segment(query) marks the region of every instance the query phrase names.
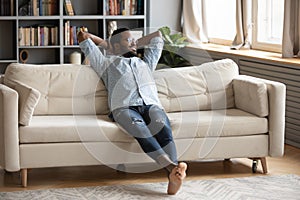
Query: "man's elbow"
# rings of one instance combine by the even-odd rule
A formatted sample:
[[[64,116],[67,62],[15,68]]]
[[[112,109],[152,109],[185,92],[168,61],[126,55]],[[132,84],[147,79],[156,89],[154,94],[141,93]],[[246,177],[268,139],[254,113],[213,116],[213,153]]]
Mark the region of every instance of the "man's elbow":
[[[156,37],[158,37],[162,38],[162,33],[159,31],[156,32]]]

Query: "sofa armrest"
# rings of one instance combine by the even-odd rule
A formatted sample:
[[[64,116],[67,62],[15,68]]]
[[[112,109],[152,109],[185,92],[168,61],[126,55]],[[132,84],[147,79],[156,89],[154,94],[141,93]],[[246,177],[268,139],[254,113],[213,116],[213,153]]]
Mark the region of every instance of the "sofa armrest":
[[[237,76],[237,80],[244,80],[250,83],[265,83],[267,91],[268,111],[269,135],[269,155],[273,157],[280,156],[284,155],[284,149],[285,127],[285,116],[286,94],[286,88],[285,84],[260,78],[256,78],[251,76],[244,75]],[[252,98],[250,97],[243,97],[246,98]]]
[[[14,90],[5,85],[0,84],[0,153],[0,163],[1,167],[2,167],[8,171],[20,171],[19,150],[19,146],[18,123],[18,93]]]
[[[235,104],[236,108],[238,108],[245,111],[258,116],[260,117],[264,117],[268,116],[269,112],[267,86],[263,81],[240,75],[240,76],[235,77],[233,80],[233,85]]]

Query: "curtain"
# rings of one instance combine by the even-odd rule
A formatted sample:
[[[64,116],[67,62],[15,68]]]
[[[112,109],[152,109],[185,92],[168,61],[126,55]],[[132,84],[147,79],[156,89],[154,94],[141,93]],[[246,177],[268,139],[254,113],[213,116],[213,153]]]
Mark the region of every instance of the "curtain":
[[[300,13],[299,15],[300,9],[300,1],[298,0],[285,0],[284,11],[284,24],[283,31],[282,52],[282,56],[283,58],[287,58],[296,56],[300,57]]]
[[[203,43],[208,42],[207,28],[205,18],[205,0],[183,0],[183,34],[188,38],[189,42],[196,43]]]
[[[249,49],[251,46],[252,28],[251,11],[252,1],[250,0],[236,0],[236,31],[237,33],[232,43],[231,48],[232,49],[236,49],[245,48]]]

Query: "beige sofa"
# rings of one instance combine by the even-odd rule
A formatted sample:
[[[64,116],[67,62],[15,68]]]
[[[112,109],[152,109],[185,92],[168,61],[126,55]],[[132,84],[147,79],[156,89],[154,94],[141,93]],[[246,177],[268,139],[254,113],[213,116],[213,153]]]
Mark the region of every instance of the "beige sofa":
[[[0,85],[0,151],[0,165],[7,171],[15,172],[21,171],[23,187],[27,185],[27,168],[36,168],[70,166],[97,165],[103,164],[111,166],[120,166],[117,164],[132,164],[153,162],[148,156],[143,153],[137,142],[126,134],[113,122],[108,117],[107,93],[104,86],[90,66],[65,64],[49,65],[42,65],[20,64],[15,63],[9,65]],[[240,75],[237,64],[228,58],[198,66],[158,70],[154,72],[154,77],[158,90],[160,100],[170,119],[175,141],[178,151],[179,160],[190,161],[212,159],[249,158],[262,161],[263,171],[267,173],[266,156],[283,156],[284,150],[285,103],[286,92],[285,85],[281,83]],[[253,165],[255,171],[256,161]]]

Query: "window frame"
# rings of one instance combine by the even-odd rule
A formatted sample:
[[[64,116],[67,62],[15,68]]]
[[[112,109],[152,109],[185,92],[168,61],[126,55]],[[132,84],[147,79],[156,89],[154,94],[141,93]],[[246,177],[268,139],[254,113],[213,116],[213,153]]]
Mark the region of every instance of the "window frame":
[[[282,44],[275,44],[264,42],[262,42],[258,41],[258,3],[259,0],[252,0],[252,37],[252,41],[251,43],[252,49],[268,51],[273,52],[282,53]]]
[[[207,38],[209,39],[209,43],[216,44],[224,45],[231,46],[233,41],[234,40],[229,40],[218,38]]]
[[[231,46],[233,41],[234,41],[235,36],[234,34],[232,39],[219,38],[215,37],[210,37],[209,33],[208,35],[208,43],[217,44],[222,45]],[[234,27],[236,26],[234,23]],[[236,2],[235,3],[236,5]]]

